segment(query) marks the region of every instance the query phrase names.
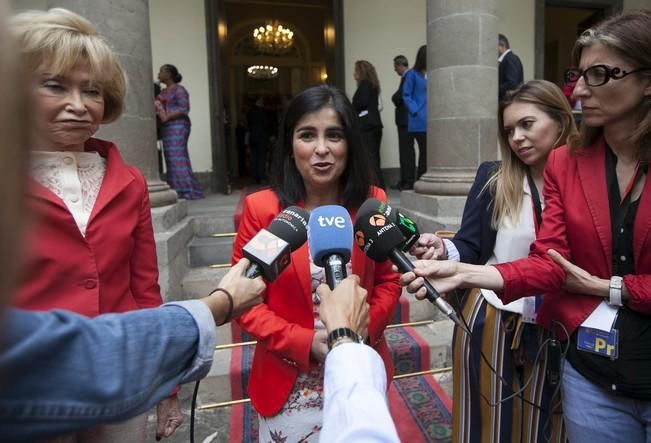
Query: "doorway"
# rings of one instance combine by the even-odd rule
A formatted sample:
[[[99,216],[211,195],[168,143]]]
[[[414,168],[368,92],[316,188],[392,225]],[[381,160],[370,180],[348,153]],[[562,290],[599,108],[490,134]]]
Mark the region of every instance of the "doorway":
[[[292,96],[309,86],[325,83],[344,88],[342,0],[205,0],[208,24],[209,58],[213,60],[210,76],[211,113],[213,117],[213,170],[224,178],[218,189],[227,193],[260,181],[254,174],[254,159],[248,142],[250,133],[247,125],[247,115],[256,102],[262,103],[269,122],[269,154],[278,140],[278,128],[284,108]],[[280,53],[267,53],[260,51],[253,38],[253,30],[270,23],[279,23],[293,31],[293,46]],[[272,78],[252,75],[248,71],[249,67],[258,65],[274,66],[278,70]]]

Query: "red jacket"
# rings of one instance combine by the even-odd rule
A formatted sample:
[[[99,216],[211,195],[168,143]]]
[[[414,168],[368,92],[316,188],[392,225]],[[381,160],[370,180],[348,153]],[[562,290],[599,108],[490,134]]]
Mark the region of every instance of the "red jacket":
[[[263,298],[265,302],[244,314],[238,321],[243,328],[258,339],[248,389],[254,408],[263,416],[274,416],[286,402],[299,372],[308,372],[310,365],[310,352],[314,331],[314,327],[309,252],[307,243],[292,253],[292,262],[274,283],[268,285]],[[360,277],[361,284],[368,292],[369,313],[370,321],[368,330],[370,342],[382,357],[386,366],[388,381],[392,378],[393,368],[383,332],[390,319],[401,293],[398,274],[393,272],[389,261],[377,265],[365,256],[359,248],[354,247],[352,254],[352,272]],[[281,210],[279,201],[273,190],[264,190],[246,197],[244,204],[244,210],[233,249],[233,264],[242,257],[242,248],[259,230],[268,226],[271,221]],[[386,194],[378,188],[372,188],[368,196],[386,201]],[[356,211],[350,211],[351,219],[355,219]]]
[[[106,141],[91,138],[85,145],[86,151],[96,151],[107,160],[107,169],[87,226],[85,239],[81,234],[71,214],[62,200],[53,193],[33,180],[29,182],[28,199],[34,220],[27,235],[26,267],[15,301],[15,307],[32,310],[66,309],[91,317],[102,313],[121,312],[157,306],[162,303],[158,281],[158,272],[147,185],[139,170],[124,163],[115,145]]]
[[[593,275],[606,279],[611,278],[612,248],[611,226],[605,167],[605,145],[603,139],[599,139],[594,145],[571,156],[566,146],[552,151],[546,164],[544,189],[545,203],[542,226],[527,258],[496,266],[504,279],[503,301],[507,303],[526,295],[545,294],[538,317],[540,323],[548,328],[552,320],[562,321],[570,335],[592,312],[604,298],[594,296],[573,294],[560,289],[565,279],[564,271],[549,258],[546,251],[552,248],[577,265]],[[634,256],[637,275],[624,275],[624,283],[631,297],[627,304],[629,308],[651,316],[651,197],[651,182],[647,175],[634,224],[633,240]]]

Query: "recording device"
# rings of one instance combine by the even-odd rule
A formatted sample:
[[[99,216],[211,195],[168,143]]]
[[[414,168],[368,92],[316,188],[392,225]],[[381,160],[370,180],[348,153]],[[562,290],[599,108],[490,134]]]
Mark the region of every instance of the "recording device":
[[[291,261],[291,252],[297,249],[304,244],[307,238],[307,231],[308,221],[310,217],[308,212],[301,208],[292,206],[285,209],[274,218],[267,229],[262,229],[242,248],[243,256],[250,260],[251,264],[244,275],[249,278],[255,278],[261,275],[269,282],[273,282]]]
[[[341,206],[334,205],[320,206],[313,210],[308,225],[308,243],[312,260],[316,266],[324,267],[327,285],[333,290],[341,281],[347,277],[346,264],[350,259],[353,239],[353,224],[347,210]]]
[[[355,233],[355,241],[365,254],[375,261],[380,262],[390,259],[402,273],[413,271],[415,267],[400,248],[405,243],[405,238],[396,224],[380,212],[376,210],[377,206],[370,198],[360,207],[354,227]],[[465,330],[454,310],[438,293],[428,280],[424,278],[424,286],[427,290],[426,298],[456,324]]]
[[[417,225],[408,217],[403,214],[397,209],[393,208],[387,203],[373,198],[368,198],[360,208],[359,213],[374,210],[381,213],[397,226],[405,239],[404,243],[400,246],[404,252],[408,252],[411,248],[418,240],[420,236]]]
[[[561,345],[557,337],[557,322],[552,320],[551,327],[551,332],[550,339],[547,350],[548,355],[547,356],[548,365],[547,370],[547,379],[550,385],[554,387],[560,383],[561,371],[560,372],[562,350],[561,349]]]

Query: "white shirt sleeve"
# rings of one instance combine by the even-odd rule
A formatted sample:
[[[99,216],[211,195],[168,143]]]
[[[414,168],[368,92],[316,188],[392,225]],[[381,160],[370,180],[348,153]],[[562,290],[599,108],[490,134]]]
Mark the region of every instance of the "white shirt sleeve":
[[[385,367],[382,360],[375,350],[366,345],[354,343],[345,343],[338,346],[328,353],[325,364],[324,393],[324,419],[320,438],[320,442],[362,442],[366,443],[399,442],[397,432],[389,411],[386,393],[387,388]]]
[[[454,243],[451,240],[447,239],[443,239],[447,252],[447,259],[452,261],[456,261],[459,262],[460,260],[460,254]]]

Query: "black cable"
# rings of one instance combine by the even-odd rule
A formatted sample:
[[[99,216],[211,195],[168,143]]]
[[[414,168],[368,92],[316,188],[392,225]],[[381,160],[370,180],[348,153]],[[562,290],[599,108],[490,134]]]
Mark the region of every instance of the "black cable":
[[[522,402],[526,403],[542,412],[547,414],[547,418],[543,428],[543,434],[548,427],[556,407],[553,407],[549,410],[524,398],[523,394],[527,387],[533,379],[535,371],[532,372],[523,386],[519,389],[515,391],[511,388],[510,384],[497,372],[483,352],[480,345],[479,350],[481,358],[488,367],[498,378],[512,393],[508,396],[493,404],[480,390],[479,394],[489,407],[495,407],[502,403],[510,400],[518,396]],[[469,335],[469,340],[470,346],[473,346],[473,341],[474,337],[470,327],[464,315],[458,292],[455,289],[455,296],[457,300],[455,308],[459,316],[465,327],[463,332]],[[539,359],[543,350],[547,344],[551,342],[551,339],[546,339],[540,344],[533,362],[534,367]],[[552,404],[555,397],[559,392],[561,384],[560,379],[550,398],[550,404]],[[559,325],[565,333],[565,336],[569,338],[567,330],[561,322],[553,321],[553,324]],[[563,352],[563,358],[561,361],[561,374],[565,356],[569,348],[569,341]],[[467,289],[461,299],[465,299],[468,296],[471,289]],[[544,435],[547,441],[551,440],[552,435],[548,437]]]
[[[196,402],[200,381],[201,380],[197,380],[194,389],[192,399],[190,415],[190,443],[194,443],[194,426],[195,416]]]

